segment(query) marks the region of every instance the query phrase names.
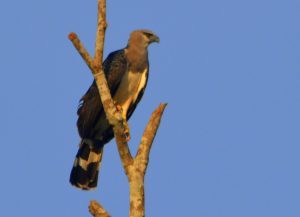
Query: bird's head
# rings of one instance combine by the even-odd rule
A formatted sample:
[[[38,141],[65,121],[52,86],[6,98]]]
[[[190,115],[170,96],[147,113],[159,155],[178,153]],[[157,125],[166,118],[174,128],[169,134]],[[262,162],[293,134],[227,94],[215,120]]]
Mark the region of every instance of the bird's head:
[[[132,44],[138,45],[137,44],[146,48],[152,43],[155,42],[159,43],[160,40],[158,36],[153,33],[152,31],[148,30],[136,30],[132,32],[129,39],[129,46]]]

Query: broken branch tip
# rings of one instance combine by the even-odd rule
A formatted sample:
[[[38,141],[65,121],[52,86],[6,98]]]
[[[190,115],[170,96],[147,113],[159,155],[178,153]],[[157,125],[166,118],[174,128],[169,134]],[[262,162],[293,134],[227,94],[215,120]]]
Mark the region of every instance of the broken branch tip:
[[[68,38],[72,41],[76,39],[77,37],[76,33],[72,32],[68,35]]]

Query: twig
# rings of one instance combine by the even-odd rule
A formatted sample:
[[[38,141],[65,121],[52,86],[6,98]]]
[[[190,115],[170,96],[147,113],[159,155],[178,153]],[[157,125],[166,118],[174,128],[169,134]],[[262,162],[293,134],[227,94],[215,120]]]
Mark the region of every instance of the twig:
[[[107,212],[97,201],[94,200],[90,202],[89,208],[89,212],[95,217],[110,217],[110,216]]]

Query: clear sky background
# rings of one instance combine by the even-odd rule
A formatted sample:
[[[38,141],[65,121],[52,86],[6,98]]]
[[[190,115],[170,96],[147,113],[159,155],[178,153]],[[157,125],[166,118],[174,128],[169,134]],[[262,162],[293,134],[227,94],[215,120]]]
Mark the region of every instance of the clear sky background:
[[[169,103],[153,146],[146,178],[146,214],[150,217],[166,216],[209,217],[300,217],[300,133],[300,0],[253,0],[249,1],[227,0],[148,1],[134,0],[108,0],[107,5],[107,19],[109,24],[106,37],[105,56],[110,52],[125,47],[130,33],[133,29],[146,28],[151,29],[161,37],[161,44],[152,44],[149,50],[151,67],[149,83],[143,99],[130,122],[132,135],[130,145],[134,152],[150,115],[160,102]],[[0,95],[1,99],[0,114],[1,169],[0,178],[0,215],[4,217],[28,216],[59,217],[89,216],[87,208],[90,199],[98,199],[113,217],[128,216],[129,209],[128,184],[122,168],[114,140],[106,146],[97,191],[83,192],[72,187],[68,181],[69,175],[78,146],[79,138],[76,127],[76,111],[80,97],[85,93],[92,81],[91,73],[66,36],[72,31],[76,32],[89,51],[93,53],[96,28],[97,1],[66,0],[62,1],[17,0],[0,2]]]

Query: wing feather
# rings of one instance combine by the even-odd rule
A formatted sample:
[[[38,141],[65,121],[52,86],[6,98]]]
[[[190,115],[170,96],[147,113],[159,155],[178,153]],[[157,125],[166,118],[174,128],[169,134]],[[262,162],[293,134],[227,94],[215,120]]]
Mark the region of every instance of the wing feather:
[[[103,113],[103,109],[98,90],[95,81],[94,81],[88,90],[82,98],[81,98],[78,110],[77,111],[78,117],[77,124],[79,135],[83,138],[89,138],[93,136],[92,134],[96,131],[94,128],[99,118]],[[114,96],[123,76],[127,69],[127,60],[125,56],[124,50],[117,50],[119,51],[112,52],[106,59],[103,64],[103,67],[112,96]]]

